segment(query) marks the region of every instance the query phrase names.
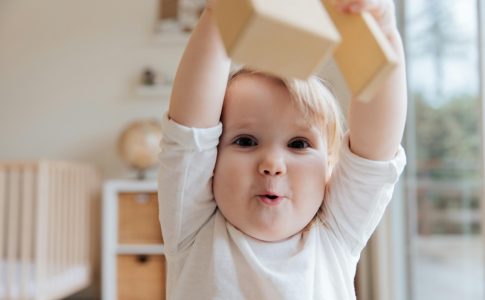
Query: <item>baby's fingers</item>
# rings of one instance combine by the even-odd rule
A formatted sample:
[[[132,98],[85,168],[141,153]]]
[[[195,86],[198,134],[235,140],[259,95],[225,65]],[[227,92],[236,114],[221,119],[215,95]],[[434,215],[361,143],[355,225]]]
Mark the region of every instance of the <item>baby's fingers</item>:
[[[348,12],[355,12],[353,13],[364,11],[378,11],[382,13],[389,11],[393,4],[392,0],[328,0],[339,8]]]
[[[364,10],[366,6],[366,0],[329,0],[332,4],[336,5],[336,7],[342,11],[349,13],[358,13]]]
[[[216,3],[216,0],[206,0],[206,8],[211,9],[213,9]]]
[[[394,31],[397,27],[395,14],[395,8],[394,4],[392,0],[366,0],[366,2],[364,10],[368,11],[376,20],[379,24],[382,30],[387,33]]]
[[[380,26],[383,31],[387,33],[392,31],[396,28],[396,24],[394,4],[392,0],[328,0],[332,3],[339,9],[347,13],[360,13],[366,11],[370,13],[376,20]]]

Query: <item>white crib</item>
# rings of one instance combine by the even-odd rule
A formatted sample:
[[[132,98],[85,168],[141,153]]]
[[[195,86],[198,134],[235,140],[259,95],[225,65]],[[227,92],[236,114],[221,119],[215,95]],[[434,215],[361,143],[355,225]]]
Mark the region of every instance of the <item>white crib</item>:
[[[99,223],[99,203],[100,177],[97,169],[89,165],[67,162],[37,161],[39,162],[0,162],[0,299],[59,299],[73,294],[86,287],[91,283],[94,263],[96,259],[95,242],[98,237],[96,228]]]

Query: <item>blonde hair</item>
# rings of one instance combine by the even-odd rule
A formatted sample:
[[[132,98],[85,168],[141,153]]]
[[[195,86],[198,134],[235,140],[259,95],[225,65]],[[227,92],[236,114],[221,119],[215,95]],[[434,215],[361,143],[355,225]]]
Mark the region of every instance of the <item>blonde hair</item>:
[[[311,125],[316,125],[324,136],[326,143],[328,155],[328,174],[329,176],[338,160],[338,155],[344,131],[344,124],[343,119],[338,102],[333,94],[327,87],[324,81],[315,75],[306,80],[281,78],[267,73],[244,68],[231,72],[228,82],[228,87],[236,77],[244,74],[265,76],[276,80],[284,85],[288,90],[292,100],[298,110],[302,112]]]

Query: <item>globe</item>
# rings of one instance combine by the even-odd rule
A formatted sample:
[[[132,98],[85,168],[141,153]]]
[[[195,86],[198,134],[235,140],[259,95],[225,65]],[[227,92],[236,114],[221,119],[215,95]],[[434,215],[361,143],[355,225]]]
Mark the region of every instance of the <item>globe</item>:
[[[138,120],[129,124],[122,131],[118,139],[118,151],[123,161],[131,167],[137,170],[139,179],[143,179],[145,176],[145,172],[156,165],[158,160],[158,155],[160,151],[159,144],[162,136],[160,124],[155,120]]]

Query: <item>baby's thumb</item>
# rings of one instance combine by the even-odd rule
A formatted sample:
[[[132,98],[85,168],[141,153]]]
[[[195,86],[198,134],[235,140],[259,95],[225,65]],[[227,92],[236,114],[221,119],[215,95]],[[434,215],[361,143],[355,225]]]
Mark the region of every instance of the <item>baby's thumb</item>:
[[[212,9],[213,8],[214,8],[216,1],[217,0],[206,0],[206,8]]]
[[[371,13],[378,23],[385,34],[390,33],[395,31],[397,27],[395,12],[395,6],[393,0],[367,0],[367,10]]]

